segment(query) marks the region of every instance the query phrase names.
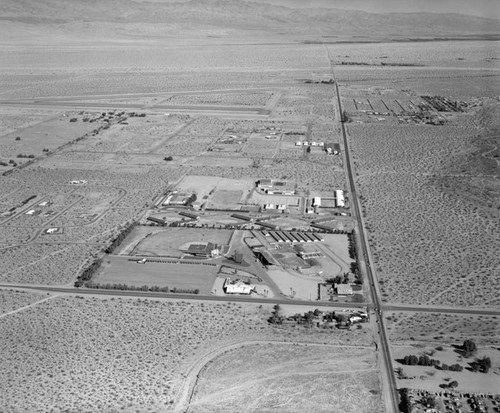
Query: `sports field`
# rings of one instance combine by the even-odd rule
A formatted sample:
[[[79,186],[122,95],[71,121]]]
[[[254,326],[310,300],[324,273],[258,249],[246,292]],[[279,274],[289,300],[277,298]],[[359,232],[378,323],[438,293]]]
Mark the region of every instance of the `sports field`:
[[[231,237],[232,231],[201,228],[168,228],[156,232],[146,237],[136,245],[131,255],[161,256],[166,257],[181,257],[182,253],[178,248],[182,245],[191,242],[211,242],[220,245],[228,245]]]
[[[201,294],[209,294],[215,281],[218,266],[210,265],[204,265],[202,261],[198,264],[148,262],[144,264],[140,264],[135,261],[130,261],[123,257],[110,257],[105,263],[100,274],[93,279],[94,282],[101,284],[125,284],[133,286],[155,286],[182,289],[199,289]]]

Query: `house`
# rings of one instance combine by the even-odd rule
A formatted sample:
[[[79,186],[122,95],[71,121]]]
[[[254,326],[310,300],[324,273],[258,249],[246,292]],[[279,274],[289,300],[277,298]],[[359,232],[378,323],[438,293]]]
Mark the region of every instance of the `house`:
[[[350,284],[334,284],[334,289],[338,295],[351,295],[354,293]]]

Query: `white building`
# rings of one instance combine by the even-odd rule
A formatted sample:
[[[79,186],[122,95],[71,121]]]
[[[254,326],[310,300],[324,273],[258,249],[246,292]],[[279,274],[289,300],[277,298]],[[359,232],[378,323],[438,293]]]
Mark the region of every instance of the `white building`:
[[[336,197],[336,201],[337,207],[343,207],[345,206],[345,202],[344,193],[342,190],[336,190],[335,193]]]
[[[237,280],[233,282],[230,278],[226,278],[226,279],[223,286],[224,292],[227,294],[241,294],[250,295],[254,290],[255,292],[255,286],[251,284],[247,284],[239,280]]]
[[[350,284],[334,284],[334,289],[337,293],[339,295],[351,295],[354,293]]]

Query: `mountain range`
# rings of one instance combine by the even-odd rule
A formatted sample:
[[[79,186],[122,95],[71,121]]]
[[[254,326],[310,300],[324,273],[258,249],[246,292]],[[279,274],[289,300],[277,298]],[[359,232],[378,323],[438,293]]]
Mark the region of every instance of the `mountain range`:
[[[299,36],[317,36],[392,37],[445,37],[479,35],[490,35],[500,33],[500,20],[453,13],[448,14],[428,13],[370,13],[362,11],[319,7],[307,8],[286,7],[257,1],[233,0],[150,1],[144,0],[3,0],[0,4],[0,26],[5,26],[0,31],[10,37],[18,30],[28,36],[32,34],[65,33],[76,36],[91,36],[96,33],[122,37],[144,35],[157,36],[188,33],[192,34],[199,30],[200,34],[212,32],[222,35],[247,34],[287,34]]]

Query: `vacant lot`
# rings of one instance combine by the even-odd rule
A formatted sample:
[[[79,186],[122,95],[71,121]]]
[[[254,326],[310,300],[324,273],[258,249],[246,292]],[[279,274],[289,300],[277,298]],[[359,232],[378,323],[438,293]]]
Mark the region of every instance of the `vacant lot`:
[[[199,264],[172,263],[148,262],[145,264],[139,264],[135,261],[129,261],[125,258],[111,257],[105,261],[104,267],[99,275],[92,280],[100,284],[125,284],[139,287],[144,285],[184,289],[188,289],[192,290],[199,289],[202,294],[209,294],[216,277],[217,270],[216,266]]]
[[[192,304],[180,301],[167,301],[124,299],[72,298],[68,297],[49,300],[29,309],[0,319],[0,350],[2,354],[0,382],[0,408],[5,411],[45,411],[47,406],[55,405],[59,410],[82,411],[115,411],[123,408],[161,410],[167,408],[178,397],[180,388],[194,363],[230,344],[259,340],[295,340],[299,342],[336,343],[349,340],[370,343],[363,331],[351,331],[295,329],[288,334],[286,330],[269,325],[266,320],[269,316],[270,306],[200,303]],[[364,402],[376,406],[375,394],[380,386],[375,371],[372,350],[346,350],[341,353],[349,356],[347,364],[333,352],[320,352],[330,367],[333,363],[351,371],[341,375],[350,386],[342,387],[343,392],[335,393],[336,400],[358,400],[358,393],[365,395]],[[302,346],[303,364],[314,363],[306,354],[320,354]],[[310,379],[321,380],[328,390],[333,382],[311,372]],[[241,361],[250,368],[255,361],[254,353],[250,352],[250,358]],[[301,399],[302,386],[295,389],[297,402]],[[303,394],[311,395],[312,389],[306,384],[307,391]],[[322,367],[326,377],[331,377],[331,373]],[[284,361],[281,351],[274,355]],[[352,369],[360,369],[354,376]],[[336,385],[344,386],[342,381]]]
[[[0,160],[6,162],[12,159],[18,163],[22,163],[27,160],[17,155],[32,155],[36,157],[43,155],[45,149],[52,151],[64,144],[82,136],[100,126],[99,124],[93,123],[82,122],[83,115],[80,115],[75,112],[69,112],[63,116],[59,115],[34,124],[0,136]],[[26,121],[30,123],[36,119],[28,117]],[[70,122],[70,119],[78,119],[74,122]]]
[[[0,275],[0,282],[19,284],[40,284],[59,285],[72,283],[82,268],[100,249],[95,246],[64,244],[56,244],[50,245],[33,243],[25,246],[17,246],[0,250],[0,256],[2,260],[2,271]]]
[[[271,96],[271,93],[262,91],[263,92],[231,93],[225,94],[209,93],[192,95],[188,94],[181,94],[175,95],[168,99],[165,103],[177,105],[232,105],[255,106],[264,106]]]
[[[387,318],[387,324],[391,341],[398,342],[405,342],[409,340],[418,342],[441,343],[461,343],[467,339],[473,339],[476,343],[484,345],[493,345],[499,342],[500,330],[500,317],[498,316],[429,313],[393,312]]]
[[[243,190],[218,190],[211,196],[209,201],[206,207],[216,209],[222,209],[239,208],[238,204],[242,199],[243,194],[244,194]]]
[[[48,297],[49,295],[48,293],[25,291],[1,289],[0,292],[0,316],[1,316],[8,312],[17,310],[23,307]]]
[[[470,140],[468,136],[476,131],[470,126],[453,127],[413,126],[382,126],[350,125],[349,129],[351,137],[363,210],[383,295],[386,301],[413,303],[433,303],[457,305],[497,305],[495,293],[499,287],[498,267],[499,263],[498,234],[500,230],[498,219],[493,219],[459,193],[444,192],[436,182],[442,176],[452,180],[457,179],[462,175],[474,175],[465,169],[451,176],[448,166],[449,158],[470,151]]]
[[[238,412],[245,406],[244,411],[267,412],[302,412],[306,411],[325,412],[373,412],[382,411],[379,394],[380,385],[375,366],[375,358],[373,353],[367,349],[335,347],[326,345],[261,344],[248,346],[229,351],[210,362],[202,372],[198,380],[189,410],[195,412],[231,411]]]
[[[176,189],[183,192],[196,194],[199,202],[205,199],[218,205],[222,201],[221,196],[232,194],[243,191],[245,193],[254,186],[254,182],[246,177],[241,177],[241,179],[233,179],[214,176],[192,175],[188,175],[177,185]],[[209,163],[219,164],[227,166],[229,171],[237,164],[243,160],[239,159],[230,160],[206,157],[204,159],[208,160],[212,159]],[[245,167],[250,160],[244,159]],[[200,158],[196,158],[197,163]],[[208,166],[207,170],[212,169]]]

